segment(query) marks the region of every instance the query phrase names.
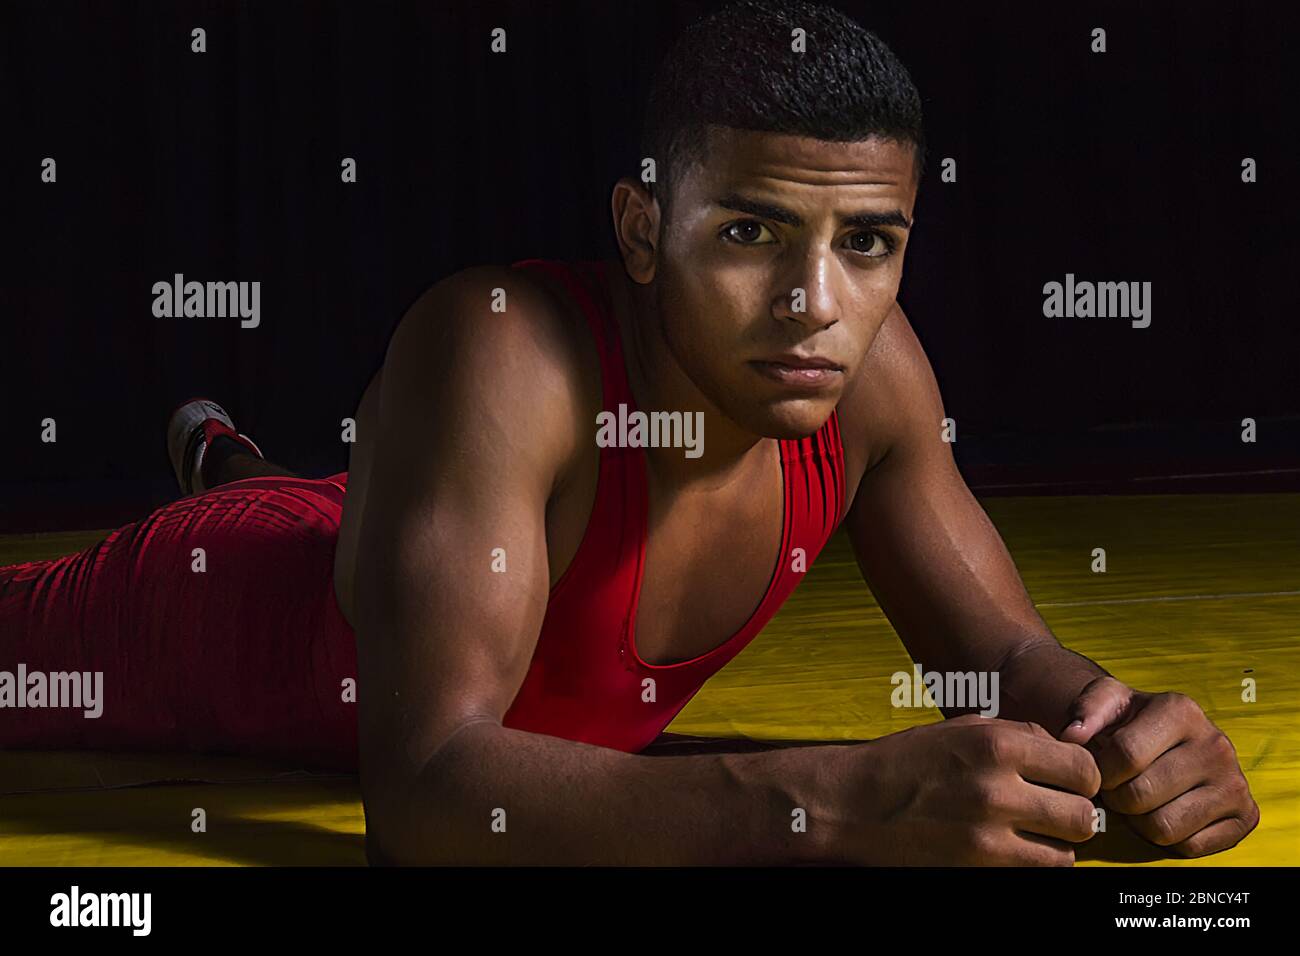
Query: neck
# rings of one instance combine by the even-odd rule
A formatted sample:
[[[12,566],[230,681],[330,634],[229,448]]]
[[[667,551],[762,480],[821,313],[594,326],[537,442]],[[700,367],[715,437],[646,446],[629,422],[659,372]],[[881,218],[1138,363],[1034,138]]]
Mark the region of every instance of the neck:
[[[737,473],[739,466],[753,460],[753,450],[768,443],[765,438],[740,428],[726,416],[696,387],[677,361],[663,337],[662,325],[652,290],[631,280],[620,260],[610,260],[606,266],[615,318],[619,329],[630,387],[638,409],[645,412],[659,411],[689,414],[702,413],[704,444],[703,455],[694,459],[686,458],[681,448],[644,448],[650,470],[657,478],[679,487],[705,481],[712,486]]]

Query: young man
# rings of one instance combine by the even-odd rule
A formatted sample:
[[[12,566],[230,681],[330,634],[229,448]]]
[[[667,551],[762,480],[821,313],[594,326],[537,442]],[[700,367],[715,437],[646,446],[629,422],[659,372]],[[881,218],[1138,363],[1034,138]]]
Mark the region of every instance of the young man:
[[[944,414],[932,371],[896,300],[923,159],[920,100],[905,70],[880,41],[832,9],[799,3],[732,7],[687,31],[658,75],[646,128],[646,156],[656,159],[656,184],[621,179],[611,197],[621,262],[568,265],[536,261],[462,271],[431,288],[406,314],[361,405],[350,473],[315,482],[270,467],[220,410],[191,404],[179,415],[172,442],[180,478],[219,487],[175,504],[64,565],[0,571],[0,628],[17,621],[22,652],[82,670],[96,652],[139,696],[112,700],[118,724],[92,731],[49,725],[12,743],[181,744],[311,757],[340,766],[358,752],[371,861],[402,863],[898,863],[1071,864],[1074,845],[1092,837],[1094,795],[1171,853],[1203,856],[1237,844],[1259,819],[1231,745],[1187,696],[1136,691],[1059,645],[1036,612],[998,535],[963,483],[939,428]],[[968,714],[864,743],[660,757],[641,754],[706,679],[756,636],[835,529],[845,524],[863,573],[912,656],[937,671],[998,671],[1002,695],[998,720]],[[90,568],[99,576],[80,599],[132,624],[73,654],[65,633],[89,626],[80,604],[38,607],[43,583]],[[640,411],[696,422],[694,448],[611,446],[602,414]],[[357,677],[358,708],[337,702],[339,684]],[[806,53],[790,49],[794,29],[806,30]],[[806,833],[791,829],[795,809],[806,811]]]

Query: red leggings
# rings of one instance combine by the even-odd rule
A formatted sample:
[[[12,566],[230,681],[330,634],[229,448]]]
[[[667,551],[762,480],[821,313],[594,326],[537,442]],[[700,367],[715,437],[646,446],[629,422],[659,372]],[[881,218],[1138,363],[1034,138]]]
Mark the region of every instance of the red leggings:
[[[102,715],[91,719],[79,708],[0,706],[0,748],[78,749],[233,753],[280,758],[323,768],[357,769],[356,693],[344,696],[357,677],[354,635],[335,602],[332,569],[347,474],[322,479],[271,477],[240,480],[168,505],[76,555],[0,568],[0,669],[16,676],[21,663],[28,672],[102,672]],[[194,549],[202,549],[205,571],[197,571]]]

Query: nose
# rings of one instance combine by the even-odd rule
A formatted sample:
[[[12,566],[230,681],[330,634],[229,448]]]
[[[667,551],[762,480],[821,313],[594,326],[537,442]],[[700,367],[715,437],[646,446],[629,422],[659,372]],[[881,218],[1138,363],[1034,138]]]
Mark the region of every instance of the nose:
[[[826,257],[811,254],[792,271],[786,281],[791,283],[789,289],[782,289],[773,302],[773,314],[778,320],[800,324],[809,332],[816,332],[832,326],[839,320],[838,305],[833,283],[834,265]]]

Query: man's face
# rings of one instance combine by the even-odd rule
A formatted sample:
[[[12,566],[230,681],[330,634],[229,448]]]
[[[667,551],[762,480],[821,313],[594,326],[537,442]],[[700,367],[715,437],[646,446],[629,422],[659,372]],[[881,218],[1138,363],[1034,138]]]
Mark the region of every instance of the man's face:
[[[664,337],[676,360],[706,397],[741,428],[766,437],[799,438],[814,433],[826,420],[859,367],[896,298],[916,193],[912,147],[875,139],[852,143],[835,143],[788,135],[712,128],[704,160],[678,179],[656,253],[654,286]],[[835,363],[836,369],[800,372],[799,365],[819,359]]]

